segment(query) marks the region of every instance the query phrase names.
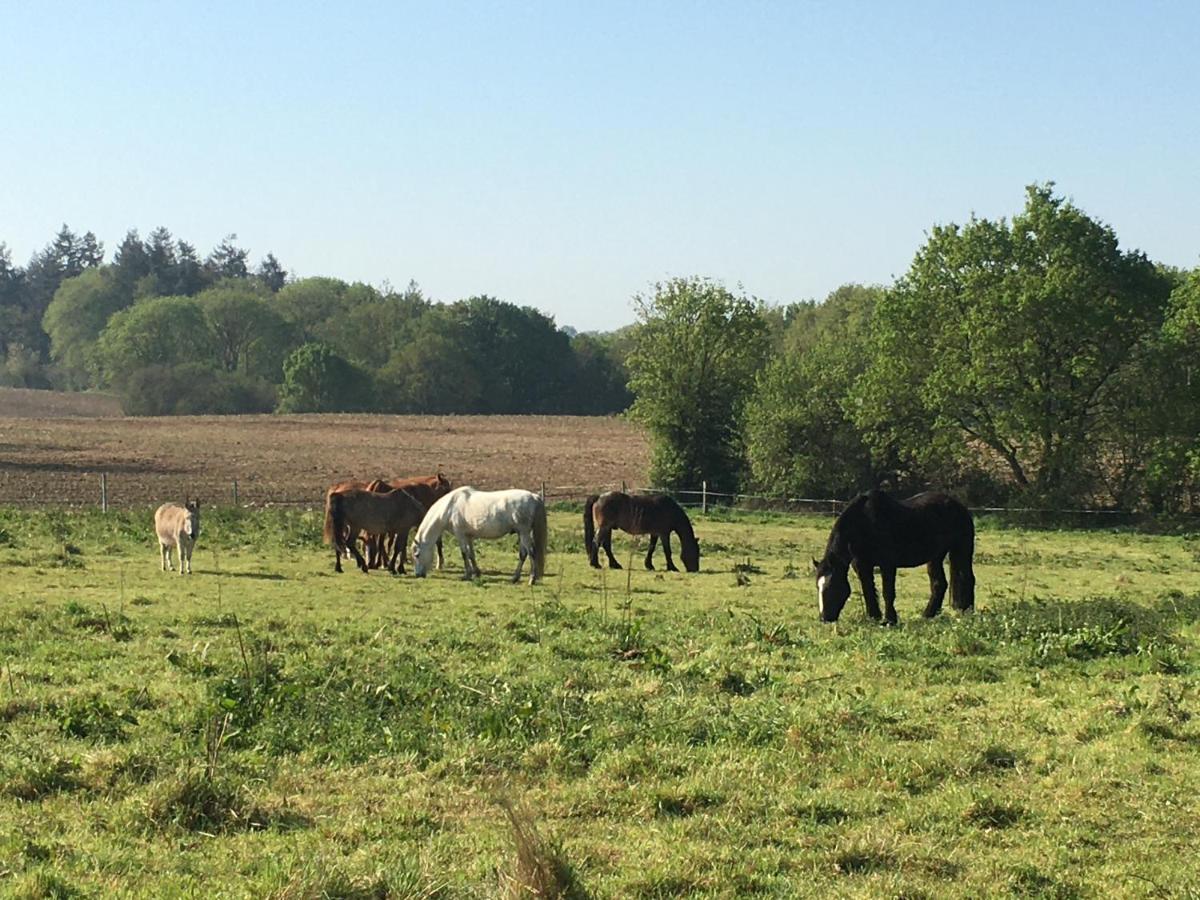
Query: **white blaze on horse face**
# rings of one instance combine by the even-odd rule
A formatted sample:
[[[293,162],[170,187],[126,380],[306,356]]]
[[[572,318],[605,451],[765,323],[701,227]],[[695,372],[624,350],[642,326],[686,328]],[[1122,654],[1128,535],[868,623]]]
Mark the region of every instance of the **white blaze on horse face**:
[[[824,618],[825,608],[825,588],[828,580],[826,576],[822,575],[817,580],[818,598],[819,612],[822,618]]]

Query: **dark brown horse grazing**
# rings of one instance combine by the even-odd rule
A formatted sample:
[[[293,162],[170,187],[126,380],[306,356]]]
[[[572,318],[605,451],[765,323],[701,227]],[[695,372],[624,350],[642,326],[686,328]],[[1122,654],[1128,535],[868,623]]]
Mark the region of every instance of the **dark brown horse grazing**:
[[[339,491],[329,491],[326,496],[325,528],[323,534],[324,541],[333,545],[335,550],[335,571],[342,572],[341,555],[348,550],[364,573],[369,571],[367,562],[359,552],[354,537],[362,532],[372,535],[407,535],[409,530],[419,525],[427,509],[403,489],[381,492],[350,488]],[[396,575],[396,557],[402,554],[394,551],[387,563],[387,569]]]
[[[585,542],[592,567],[600,568],[598,552],[601,547],[605,550],[611,568],[622,568],[612,553],[611,536],[614,527],[633,535],[649,534],[651,538],[645,561],[646,569],[654,569],[652,558],[657,542],[661,540],[668,571],[678,571],[672,558],[670,543],[670,532],[675,531],[680,539],[682,560],[688,572],[698,572],[700,551],[690,520],[676,501],[665,495],[631,495],[622,492],[614,491],[587,498],[583,517]]]
[[[387,479],[385,483],[395,489],[405,489],[427,510],[439,499],[452,490],[452,484],[440,470],[435,475],[415,477],[396,477]],[[442,543],[439,538],[436,546],[437,556],[437,569],[442,570],[444,561]],[[407,549],[406,535],[398,547],[401,557],[401,571],[403,571],[403,562]]]
[[[404,489],[427,510],[436,500],[451,490],[451,482],[439,471],[435,475],[415,477],[398,477],[386,480],[364,481],[346,481],[335,484],[327,490],[326,495],[347,490],[369,490],[375,492],[385,492],[395,489]],[[367,556],[369,569],[382,566],[385,553],[395,558],[395,541],[365,532],[357,532],[352,535],[348,533],[339,536],[338,545],[343,547],[347,559],[352,557],[350,546],[358,540],[362,539]],[[407,543],[406,537],[399,545],[400,553],[400,572],[404,571],[404,549]],[[326,534],[331,533],[329,506],[327,499],[324,528]],[[438,569],[442,567],[443,557],[440,542],[438,548]]]
[[[882,618],[874,581],[874,568],[880,569],[885,605],[884,622],[893,625],[899,621],[894,607],[896,568],[926,565],[932,592],[923,616],[932,617],[939,613],[949,584],[953,606],[963,612],[973,608],[975,579],[973,572],[974,527],[970,512],[959,501],[942,493],[926,492],[900,501],[876,489],[853,500],[837,519],[831,531],[823,560],[813,560],[818,594],[818,610],[821,621],[836,622],[851,592],[847,571],[852,564],[860,582],[868,615],[875,620]],[[951,577],[948,583],[942,562],[949,556]]]

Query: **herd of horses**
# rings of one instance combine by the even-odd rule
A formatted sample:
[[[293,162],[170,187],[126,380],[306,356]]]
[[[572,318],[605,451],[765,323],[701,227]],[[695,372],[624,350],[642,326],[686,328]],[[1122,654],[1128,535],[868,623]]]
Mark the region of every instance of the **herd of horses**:
[[[443,563],[442,537],[449,531],[460,545],[466,581],[480,576],[473,541],[518,534],[518,563],[511,581],[519,582],[527,559],[530,563],[530,585],[544,577],[547,545],[547,515],[543,496],[526,490],[481,491],[467,485],[455,488],[441,472],[430,476],[341,482],[326,491],[323,538],[335,551],[335,571],[342,572],[342,558],[353,559],[364,573],[375,567],[404,575],[407,554],[411,551],[414,576],[423,577]],[[819,619],[836,623],[851,593],[848,570],[855,569],[869,618],[896,625],[895,590],[897,568],[926,567],[930,582],[930,598],[923,612],[927,618],[938,615],[949,588],[952,606],[963,613],[974,607],[974,525],[970,512],[955,498],[931,491],[901,500],[875,489],[852,500],[835,520],[822,559],[813,559]],[[584,541],[590,565],[599,569],[602,549],[611,568],[622,568],[612,552],[612,531],[651,536],[644,566],[652,571],[655,548],[661,543],[667,571],[678,571],[672,554],[671,535],[678,537],[680,559],[688,573],[699,572],[701,549],[688,515],[674,499],[664,494],[634,494],[612,491],[586,498],[583,516]],[[199,536],[200,504],[198,500],[165,504],[156,511],[155,522],[164,571],[171,569],[169,548],[176,547],[180,574],[191,571],[192,548]],[[880,571],[884,604],[881,610],[874,580],[875,569]]]

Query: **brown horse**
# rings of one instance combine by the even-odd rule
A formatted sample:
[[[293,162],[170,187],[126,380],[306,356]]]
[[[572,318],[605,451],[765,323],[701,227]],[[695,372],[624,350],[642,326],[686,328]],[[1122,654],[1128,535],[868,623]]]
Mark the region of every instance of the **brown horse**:
[[[452,485],[443,473],[439,472],[434,475],[415,477],[398,477],[372,482],[367,488],[374,491],[405,490],[427,510],[441,497],[450,492]],[[400,571],[403,572],[404,559],[407,548],[407,536],[393,535],[389,544],[394,556],[397,549],[400,555]],[[440,538],[437,543],[437,568],[441,571],[444,561],[442,544]],[[376,551],[377,555],[382,555],[379,551],[387,552],[386,546],[389,542],[381,540]],[[394,540],[400,536],[399,544]]]
[[[645,558],[645,568],[654,569],[652,558],[657,543],[661,538],[668,571],[678,571],[672,558],[670,543],[670,532],[675,531],[680,539],[682,559],[687,572],[699,571],[699,546],[689,519],[677,502],[666,495],[629,495],[615,490],[601,495],[589,497],[584,505],[584,534],[589,560],[593,567],[600,568],[598,549],[603,547],[607,555],[610,568],[621,568],[611,549],[611,532],[615,527],[632,535],[651,534],[649,549]]]
[[[348,550],[364,573],[369,571],[367,562],[359,552],[353,536],[363,532],[372,535],[402,535],[401,548],[409,530],[420,524],[426,510],[408,491],[401,489],[381,492],[350,488],[339,491],[329,491],[326,496],[325,528],[323,534],[324,541],[333,545],[335,550],[335,571],[342,572],[341,555]],[[396,559],[401,553],[393,552],[386,565],[389,571],[396,575]]]
[[[435,475],[415,477],[397,477],[385,480],[376,480],[368,482],[352,480],[338,483],[329,487],[325,495],[350,490],[367,490],[375,492],[385,492],[395,489],[403,489],[427,509],[440,497],[451,490],[451,482],[439,471]],[[347,559],[351,558],[350,544],[362,539],[370,568],[379,568],[385,553],[395,554],[395,542],[385,540],[386,536],[378,536],[364,532],[352,535],[348,533],[340,536],[340,544],[343,548]],[[326,535],[330,533],[331,525],[327,500],[324,528]],[[443,561],[442,548],[439,541],[438,550],[438,569],[442,567]],[[398,545],[402,555],[407,543],[406,539]],[[400,556],[400,571],[403,572],[404,556]]]

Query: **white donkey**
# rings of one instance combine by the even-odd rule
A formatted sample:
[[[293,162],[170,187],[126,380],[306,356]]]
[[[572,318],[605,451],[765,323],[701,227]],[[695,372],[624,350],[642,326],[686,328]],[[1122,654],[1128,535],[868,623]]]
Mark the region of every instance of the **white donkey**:
[[[464,561],[464,579],[469,580],[482,574],[475,559],[473,542],[474,538],[497,539],[516,532],[519,537],[519,562],[512,579],[515,584],[519,580],[526,558],[531,557],[530,585],[537,582],[544,574],[547,537],[547,517],[544,503],[538,494],[518,489],[488,492],[465,486],[448,492],[431,505],[418,527],[413,546],[414,574],[422,578],[431,569],[435,544],[445,531],[450,530],[458,540]]]
[[[176,546],[180,575],[184,575],[184,562],[186,558],[187,574],[192,574],[191,560],[193,548],[200,535],[200,500],[186,500],[182,506],[177,503],[164,503],[155,512],[155,527],[161,551],[163,571],[172,570],[170,555],[170,548]]]

